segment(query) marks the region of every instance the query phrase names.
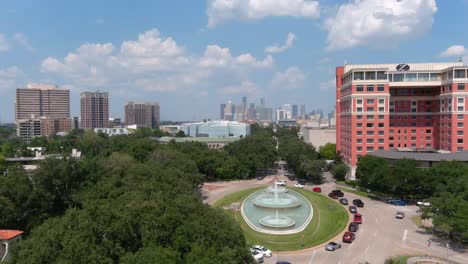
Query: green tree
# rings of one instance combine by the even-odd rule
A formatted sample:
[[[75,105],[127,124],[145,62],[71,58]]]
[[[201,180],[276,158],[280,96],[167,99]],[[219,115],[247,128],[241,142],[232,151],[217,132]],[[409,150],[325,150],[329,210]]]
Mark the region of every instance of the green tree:
[[[331,171],[333,175],[336,180],[345,180],[345,178],[349,171],[349,167],[346,164],[342,163],[338,163],[332,167]]]
[[[175,136],[178,137],[185,137],[186,136],[184,132],[184,131],[181,130],[177,132]]]
[[[328,143],[321,147],[320,146],[319,153],[321,158],[328,160],[335,160],[337,156],[336,148],[336,144]]]

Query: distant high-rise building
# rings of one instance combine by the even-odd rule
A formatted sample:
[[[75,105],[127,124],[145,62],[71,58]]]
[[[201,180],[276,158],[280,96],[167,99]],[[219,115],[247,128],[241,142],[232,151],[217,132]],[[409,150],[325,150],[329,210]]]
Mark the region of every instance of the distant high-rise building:
[[[229,100],[224,109],[224,120],[232,121],[234,120],[235,108],[234,104],[230,101]]]
[[[241,122],[245,120],[246,119],[246,115],[245,106],[242,102],[242,104],[239,104],[236,109],[237,121]]]
[[[65,89],[58,89],[56,85],[33,84],[29,84],[24,88],[18,88],[16,92],[15,113],[16,111],[15,119],[17,127],[17,135],[26,141],[30,141],[33,137],[40,136],[52,136],[59,132],[67,132],[71,131],[70,107],[70,91]]]
[[[265,98],[263,97],[261,97],[260,101],[260,105],[264,107],[265,107]]]
[[[128,102],[125,106],[125,122],[127,126],[131,125],[135,125],[139,128],[157,128],[159,124],[160,118],[160,107],[158,103],[142,103]]]
[[[301,104],[300,107],[300,112],[299,114],[302,119],[305,119],[306,111],[306,106],[305,104]]]
[[[103,92],[98,91],[96,92],[84,92],[80,94],[81,100],[81,128],[89,130],[96,128],[107,128],[109,121],[109,109],[108,92]]]
[[[245,105],[247,105],[247,98],[248,97],[244,96],[242,98],[242,103]]]
[[[226,104],[220,104],[220,120],[224,120],[225,118],[225,112]]]
[[[297,104],[293,104],[292,107],[292,119],[296,119],[298,116],[298,106]]]
[[[284,104],[281,108],[281,110],[284,110],[284,118],[282,119],[292,119],[292,108],[291,104]]]
[[[257,106],[255,111],[256,113],[256,120],[263,121],[272,121],[273,119],[273,109],[262,106]]]
[[[66,89],[58,89],[58,87],[54,85],[33,84],[29,84],[24,88],[18,88],[16,91],[16,120],[21,119],[26,119],[44,116],[44,117],[57,118],[70,117],[70,91]]]
[[[247,115],[247,119],[251,120],[255,120],[256,118],[256,110],[255,105],[254,103],[250,103],[249,110],[248,108]]]
[[[287,119],[286,112],[284,109],[277,109],[276,112],[276,121],[283,120]]]

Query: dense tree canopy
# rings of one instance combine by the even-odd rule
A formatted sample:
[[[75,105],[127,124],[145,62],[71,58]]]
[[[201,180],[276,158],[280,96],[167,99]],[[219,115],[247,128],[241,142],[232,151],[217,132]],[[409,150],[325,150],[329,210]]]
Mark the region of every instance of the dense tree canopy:
[[[319,153],[321,158],[324,159],[329,160],[333,160],[337,159],[336,144],[328,143],[321,147],[320,146]]]

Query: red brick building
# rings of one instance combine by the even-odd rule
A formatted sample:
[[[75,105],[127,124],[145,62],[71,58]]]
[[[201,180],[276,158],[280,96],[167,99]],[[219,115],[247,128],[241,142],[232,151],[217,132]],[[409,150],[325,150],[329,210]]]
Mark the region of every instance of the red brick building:
[[[439,150],[453,153],[468,150],[468,132],[464,134],[464,128],[468,123],[468,66],[463,66],[462,62],[450,63],[382,64],[347,65],[336,68],[337,150],[341,152],[343,159],[351,168],[350,178],[354,178],[356,166],[360,157],[377,150],[398,150],[418,151]]]

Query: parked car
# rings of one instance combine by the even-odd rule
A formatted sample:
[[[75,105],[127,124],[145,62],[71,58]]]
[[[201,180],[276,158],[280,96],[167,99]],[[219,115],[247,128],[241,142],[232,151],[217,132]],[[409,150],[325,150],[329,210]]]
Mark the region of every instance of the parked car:
[[[431,203],[429,202],[418,201],[417,204],[419,206],[431,206]]]
[[[301,183],[298,183],[294,184],[294,187],[300,188],[304,188],[304,185],[300,184]]]
[[[334,242],[329,242],[325,247],[326,250],[329,251],[333,251],[337,249],[341,248],[341,244]]]
[[[355,214],[353,213],[357,213],[357,210],[356,206],[349,206],[349,212]]]
[[[345,242],[348,243],[352,243],[352,242],[355,238],[355,234],[351,232],[345,232],[342,239],[344,243]]]
[[[265,257],[271,257],[272,255],[272,251],[268,249],[263,246],[259,245],[256,245],[252,248],[262,253],[263,253],[264,258]]]
[[[354,216],[354,222],[360,224],[362,224],[362,215],[358,213],[357,212]]]
[[[256,179],[259,180],[263,180],[264,178],[264,176],[257,176]]]
[[[287,261],[277,261],[276,264],[293,264],[291,262]]]
[[[354,199],[353,201],[353,205],[354,205],[358,207],[364,207],[364,202],[363,204],[362,200],[358,199]]]
[[[251,250],[251,254],[257,263],[262,263],[264,262],[264,258],[263,253],[260,252],[252,248],[249,250]]]
[[[407,204],[407,202],[403,200],[397,199],[393,199],[388,201],[390,202],[388,203],[398,206],[406,206]]]
[[[305,185],[306,184],[306,180],[304,179],[299,179],[301,178],[297,179],[297,182],[300,184]]]
[[[405,213],[401,211],[397,211],[396,215],[394,216],[398,219],[403,219],[405,217]]]
[[[340,198],[339,201],[342,205],[348,205],[348,200],[345,198]]]
[[[274,182],[276,183],[274,184],[281,186],[286,186],[286,181],[284,180],[278,180]]]
[[[332,190],[332,193],[336,193],[339,197],[343,197],[344,195],[344,193],[340,190]]]
[[[320,187],[315,187],[312,189],[314,191],[312,192],[321,193],[322,191]]]
[[[340,198],[339,197],[338,194],[331,192],[327,195],[331,198],[336,199]]]
[[[359,228],[359,224],[355,223],[356,222],[351,222],[348,227],[348,231],[351,232],[357,232]]]

